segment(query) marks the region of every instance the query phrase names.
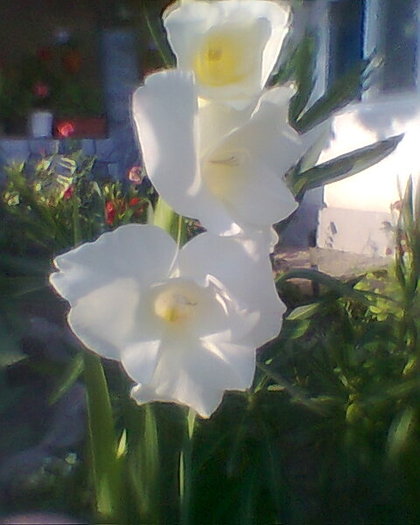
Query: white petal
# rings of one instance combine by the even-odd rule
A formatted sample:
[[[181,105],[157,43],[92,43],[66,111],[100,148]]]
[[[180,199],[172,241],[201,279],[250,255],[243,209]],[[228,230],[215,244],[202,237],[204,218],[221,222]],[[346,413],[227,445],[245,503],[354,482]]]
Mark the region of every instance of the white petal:
[[[164,14],[164,24],[168,34],[168,39],[177,57],[179,68],[189,71],[195,71],[200,87],[201,95],[210,98],[238,101],[238,99],[251,97],[264,86],[270,73],[274,66],[287,31],[290,11],[288,5],[264,0],[254,0],[236,1],[230,0],[214,2],[197,1],[176,7],[171,6]],[[221,56],[216,60],[207,58],[218,54]]]
[[[199,167],[198,130],[197,126],[198,108],[192,76],[174,69],[149,75],[143,87],[138,88],[133,97],[133,112],[147,172],[153,184],[159,193],[177,213],[189,217],[208,220],[218,232],[235,231],[235,227],[231,218],[220,201],[209,193],[201,178]]]
[[[242,229],[270,225],[287,217],[296,209],[297,204],[291,192],[283,181],[283,176],[292,165],[296,164],[305,151],[305,145],[298,134],[288,123],[287,117],[289,100],[293,92],[290,88],[275,88],[265,92],[251,117],[242,125],[233,129],[227,136],[222,136],[212,151],[208,151],[201,164],[202,176],[206,183],[210,192],[225,205],[225,210]],[[204,226],[215,233],[222,233],[215,230],[212,224],[200,217]],[[206,120],[210,122],[210,117],[206,114]],[[211,107],[206,110],[211,113]]]
[[[103,234],[94,242],[86,243],[55,258],[54,263],[59,271],[51,274],[50,281],[59,294],[71,303],[78,300],[88,293],[112,281],[116,278],[131,278],[141,283],[148,283],[160,280],[170,272],[177,253],[177,245],[169,235],[160,228],[149,225],[130,224],[120,227],[113,231]]]
[[[300,136],[290,125],[288,121],[289,100],[293,92],[290,88],[281,87],[270,89],[264,92],[260,99],[259,103],[251,117],[244,125],[233,130],[228,137],[223,137],[215,150],[222,148],[236,150],[243,149],[258,157],[261,162],[265,162],[275,174],[282,176],[299,160],[310,144],[304,144]]]
[[[69,314],[69,323],[73,330],[86,346],[104,357],[118,359],[125,347],[137,341],[153,340],[159,338],[161,328],[147,312],[145,297],[150,283],[167,278],[172,269],[177,251],[176,243],[162,230],[153,226],[135,225],[127,225],[105,234],[93,243],[87,243],[55,259],[55,263],[59,271],[50,275],[50,281],[59,294],[70,302],[72,308]]]
[[[130,345],[126,345],[121,353],[121,362],[125,370],[132,379],[138,383],[145,383],[150,382],[157,365],[160,353],[161,340],[159,339],[143,341],[133,341]]]
[[[226,150],[213,152],[210,159],[203,163],[202,170],[204,179],[212,193],[225,205],[226,211],[239,226],[244,229],[248,226],[260,228],[277,222],[289,216],[296,209],[297,204],[292,194],[280,176],[270,170],[263,158],[258,158],[254,152],[247,151],[245,161],[232,162],[230,165],[228,159],[241,154],[241,150],[230,146],[228,140]],[[211,231],[218,233],[202,218],[202,224]]]
[[[152,182],[165,200],[180,214],[199,219],[205,228],[217,234],[230,235],[239,233],[241,229],[257,230],[282,220],[295,210],[297,205],[291,193],[282,180],[282,176],[303,154],[304,147],[299,136],[287,123],[288,102],[292,92],[289,88],[278,88],[270,90],[264,94],[252,115],[250,109],[240,112],[214,103],[206,104],[198,111],[192,76],[173,70],[154,74],[147,78],[146,85],[138,89],[134,97],[134,115],[143,151],[146,168]],[[236,155],[241,159],[238,164],[229,164],[229,158]],[[207,151],[209,144],[217,142],[212,151]],[[203,137],[199,136],[198,123]]]
[[[216,345],[197,340],[193,341],[186,339],[171,339],[162,343],[160,360],[150,383],[145,385],[139,385],[133,389],[132,396],[140,403],[151,401],[166,401],[184,404],[193,408],[201,417],[209,417],[219,405],[222,399],[224,390],[228,389],[243,390],[251,386],[255,368],[255,352],[252,348],[224,343]]]
[[[135,280],[114,277],[111,282],[81,296],[79,300],[71,303],[72,307],[68,316],[68,321],[71,328],[86,347],[107,358],[118,359],[125,348],[144,336],[140,329],[137,313],[141,299],[140,290]],[[154,336],[160,337],[159,326],[155,325]],[[153,327],[148,325],[149,332]]]
[[[212,275],[224,285],[240,307],[250,313],[258,313],[258,321],[250,327],[250,331],[246,336],[246,342],[258,347],[279,334],[285,307],[279,298],[274,285],[270,261],[267,255],[254,253],[254,258],[239,239],[220,237],[205,233],[196,237],[184,246],[180,252],[178,260],[180,273],[185,277],[193,278],[198,282],[205,282],[207,275]]]
[[[137,89],[133,97],[133,114],[142,150],[147,172],[153,184],[169,205],[176,209],[180,214],[195,217],[196,207],[191,199],[197,194],[200,185],[198,163],[196,119],[198,108],[196,94],[191,74],[173,70],[169,70],[150,75],[146,78],[145,85]]]
[[[252,104],[248,105],[245,109],[239,110],[220,102],[208,101],[204,99],[200,99],[199,104],[199,119],[200,157],[205,156],[209,150],[213,150],[220,143],[221,137],[224,137],[235,129],[245,124],[251,116],[258,101],[258,97]]]
[[[235,234],[235,239],[241,243],[249,255],[254,259],[259,260],[262,254],[272,253],[276,245],[279,241],[279,237],[273,227],[266,226],[266,227],[254,230],[251,226],[247,226],[245,230],[236,235]]]

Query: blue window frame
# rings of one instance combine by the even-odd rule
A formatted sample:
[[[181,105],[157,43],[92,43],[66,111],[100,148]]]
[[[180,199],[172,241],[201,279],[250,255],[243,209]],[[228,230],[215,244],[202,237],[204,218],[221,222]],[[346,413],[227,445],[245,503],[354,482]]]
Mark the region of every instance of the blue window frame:
[[[369,43],[370,51],[374,51],[381,64],[374,77],[375,93],[389,93],[417,89],[419,76],[418,67],[420,28],[419,22],[420,12],[420,0],[329,0],[329,62],[328,83],[330,84],[349,70],[358,61],[365,56],[365,37],[367,32],[374,35],[374,41]],[[374,7],[375,16],[368,17],[366,13]]]

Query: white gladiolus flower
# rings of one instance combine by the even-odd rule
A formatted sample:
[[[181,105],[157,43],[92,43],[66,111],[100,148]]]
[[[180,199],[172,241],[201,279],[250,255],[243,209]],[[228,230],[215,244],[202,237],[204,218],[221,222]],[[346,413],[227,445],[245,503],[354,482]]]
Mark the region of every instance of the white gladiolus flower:
[[[255,350],[278,334],[285,308],[275,290],[268,258],[250,257],[244,246],[234,239],[214,236],[207,233],[199,235],[180,249],[168,234],[155,226],[132,224],[104,234],[93,243],[87,243],[56,258],[55,264],[59,271],[50,276],[53,287],[71,304],[68,321],[73,331],[87,347],[103,357],[118,360],[136,384],[131,395],[140,403],[156,400],[174,402],[192,407],[203,417],[209,417],[221,402],[224,390],[245,390],[251,386],[255,369]]]
[[[289,124],[287,119],[289,100],[293,92],[290,88],[284,87],[273,88],[264,92],[254,110],[239,111],[225,105],[201,101],[199,106],[193,75],[177,70],[170,70],[149,75],[144,86],[137,89],[133,98],[133,112],[147,173],[159,193],[175,211],[182,215],[199,219],[203,226],[215,234],[234,234],[242,232],[249,236],[270,231],[272,224],[289,216],[298,206],[284,181],[283,176],[301,157],[307,147],[299,135]]]
[[[274,67],[289,26],[290,7],[286,4],[281,4],[268,0],[221,0],[212,2],[200,1],[176,3],[168,8],[164,14],[163,19],[169,42],[177,58],[177,67],[184,71],[193,71],[196,77],[200,95],[207,98],[223,100],[237,104],[259,94]]]

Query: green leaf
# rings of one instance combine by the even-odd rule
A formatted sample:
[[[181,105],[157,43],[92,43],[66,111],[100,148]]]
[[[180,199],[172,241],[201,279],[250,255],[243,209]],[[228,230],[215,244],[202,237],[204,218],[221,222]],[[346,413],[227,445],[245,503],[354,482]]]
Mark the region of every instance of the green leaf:
[[[319,303],[313,303],[305,305],[295,308],[287,317],[287,321],[294,321],[306,319],[316,313],[319,308]]]
[[[298,403],[319,414],[324,415],[326,412],[324,407],[317,403],[317,401],[311,398],[305,390],[293,384],[281,376],[269,366],[267,366],[261,362],[257,362],[256,367],[264,373],[269,378],[274,381],[277,387],[277,390],[285,390],[290,396],[295,403]]]
[[[296,59],[295,80],[297,87],[297,92],[290,102],[289,111],[289,116],[290,122],[294,123],[304,110],[308,103],[315,84],[314,74],[315,64],[315,59],[316,39],[310,35],[306,35],[299,48]]]
[[[86,351],[84,355],[84,369],[87,392],[88,424],[95,487],[96,505],[98,513],[101,518],[117,523],[124,523],[122,516],[123,508],[121,484],[121,474],[117,456],[117,445],[114,427],[113,417],[106,379],[99,357]]]
[[[140,517],[138,522],[157,523],[161,522],[162,479],[160,465],[161,465],[159,431],[159,427],[156,412],[156,405],[148,403],[141,407],[132,402],[128,404],[127,441],[126,468],[129,474],[131,490],[134,496],[134,504]]]
[[[308,190],[330,183],[338,181],[355,174],[368,168],[377,163],[393,152],[401,140],[404,135],[399,135],[381,141],[340,156],[321,164],[299,174],[292,173],[288,181],[291,188],[296,196],[300,196]]]
[[[22,353],[17,343],[9,333],[3,331],[0,324],[0,336],[1,340],[0,347],[0,369],[10,366],[19,362],[23,360],[27,357],[24,353]]]
[[[145,405],[144,422],[144,433],[143,466],[144,470],[143,475],[145,475],[147,480],[147,486],[151,492],[152,487],[157,488],[159,476],[159,468],[160,462],[158,430],[157,423],[153,406],[149,404]],[[152,498],[152,493],[148,495]]]
[[[11,255],[4,251],[5,247],[2,252],[0,263],[0,272],[8,273],[11,269],[15,273],[21,273],[35,275],[45,276],[49,269],[49,266],[45,259],[32,257],[31,258],[20,256]]]
[[[317,45],[316,38],[313,34],[307,33],[291,53],[289,59],[285,61],[279,72],[271,78],[270,85],[284,84],[289,81],[292,81],[296,87],[296,94],[292,97],[289,108],[289,118],[291,122],[295,122],[306,106],[312,93],[315,82],[314,78],[315,62],[315,53]]]
[[[71,388],[83,371],[84,364],[84,360],[82,355],[78,353],[72,360],[63,377],[60,377],[60,381],[58,386],[52,393],[49,398],[49,403],[54,404]]]
[[[416,411],[413,407],[408,406],[394,418],[388,433],[387,453],[390,459],[397,459],[402,452],[406,448],[415,428],[417,419]]]
[[[183,444],[179,459],[179,488],[180,510],[180,523],[183,525],[187,525],[191,523],[192,492],[193,486],[193,464],[192,460],[193,444],[193,437],[196,414],[193,409],[189,409],[188,414],[185,419],[186,427],[184,433],[184,437]]]
[[[262,434],[262,460],[264,472],[264,477],[267,481],[267,483],[276,511],[277,516],[281,516],[283,510],[286,504],[287,496],[287,486],[284,479],[282,478],[280,465],[282,464],[281,461],[278,444],[274,436],[270,435],[270,432],[263,418],[260,418],[259,423]]]
[[[143,6],[143,15],[150,35],[159,52],[161,60],[163,65],[167,67],[173,67],[175,64],[175,59],[168,44],[164,35],[164,31],[162,25],[160,16],[152,16],[145,3]]]
[[[295,320],[290,320],[289,318],[285,319],[290,322],[283,323],[282,330],[282,336],[286,338],[290,341],[291,340],[298,339],[305,335],[307,331],[311,326],[311,322],[309,319]],[[309,318],[309,311],[308,316]]]
[[[43,289],[46,287],[46,280],[45,276],[40,277],[24,276],[20,276],[18,277],[8,277],[1,280],[1,285],[0,287],[2,295],[4,294],[13,297],[17,297],[25,295],[29,293]]]
[[[361,86],[366,79],[368,67],[371,60],[367,59],[361,61],[346,74],[336,81],[332,87],[292,124],[301,133],[305,133],[316,125],[325,120],[334,112],[342,108],[359,95]]]

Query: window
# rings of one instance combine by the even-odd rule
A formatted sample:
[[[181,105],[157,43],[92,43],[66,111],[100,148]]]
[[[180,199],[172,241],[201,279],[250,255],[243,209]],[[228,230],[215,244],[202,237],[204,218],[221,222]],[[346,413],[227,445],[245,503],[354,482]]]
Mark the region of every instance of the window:
[[[328,79],[330,84],[350,69],[352,65],[364,57],[375,56],[380,65],[371,78],[370,95],[386,94],[404,91],[413,91],[420,88],[418,63],[420,51],[420,28],[419,24],[420,6],[420,0],[329,0],[329,20],[330,28],[329,53],[330,61]]]
[[[357,63],[363,58],[363,42],[364,36],[362,32],[364,17],[365,0],[343,0],[331,3],[329,7],[330,35],[330,63],[328,79],[330,85],[353,67]]]
[[[386,92],[415,89],[417,82],[417,54],[419,31],[417,18],[418,8],[418,0],[406,0],[402,1],[388,0],[382,0],[383,7],[382,20],[380,31],[379,51],[383,56],[384,61],[380,86],[381,91]]]

